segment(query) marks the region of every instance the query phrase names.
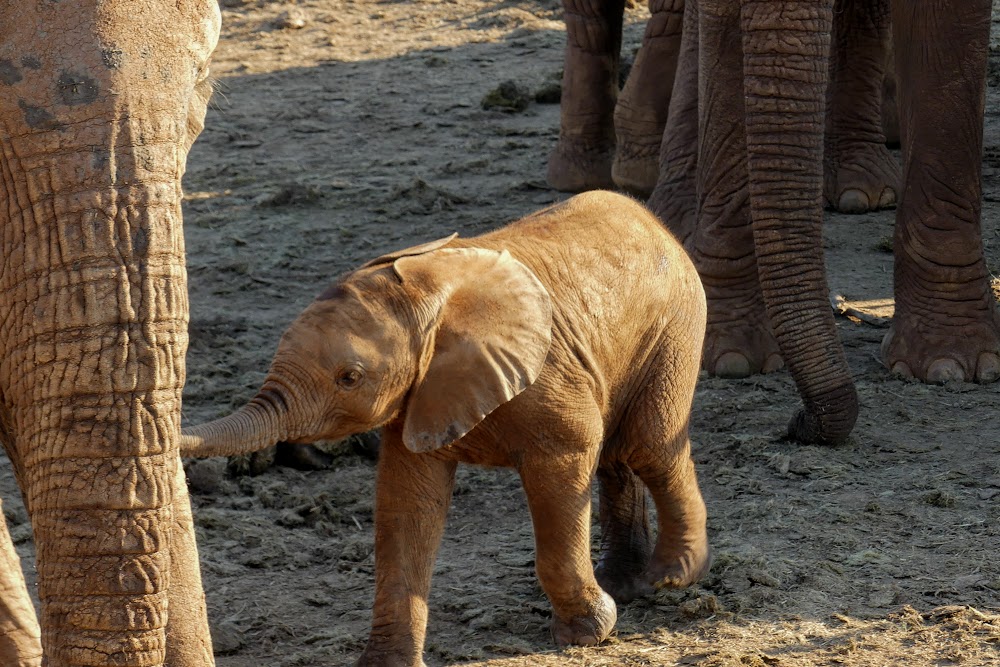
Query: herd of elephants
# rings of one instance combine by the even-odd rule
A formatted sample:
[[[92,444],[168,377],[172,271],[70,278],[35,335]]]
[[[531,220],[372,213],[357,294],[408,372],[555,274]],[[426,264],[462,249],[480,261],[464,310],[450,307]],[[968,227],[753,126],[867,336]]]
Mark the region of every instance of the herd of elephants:
[[[787,367],[805,404],[789,425],[790,436],[808,443],[841,444],[854,427],[859,405],[828,301],[820,233],[824,203],[850,213],[895,206],[895,317],[882,345],[883,363],[894,374],[927,382],[990,382],[1000,378],[1000,323],[983,254],[980,226],[984,102],[991,6],[990,0],[649,0],[651,16],[628,81],[618,90],[624,0],[563,0],[567,35],[559,142],[549,159],[547,180],[554,189],[585,193],[480,237],[442,239],[379,257],[341,278],[310,305],[283,336],[267,379],[255,398],[231,416],[181,432],[180,409],[189,323],[180,188],[188,150],[202,129],[212,86],[208,63],[221,33],[218,0],[1,0],[0,5],[0,250],[0,435],[31,517],[36,547],[40,616],[36,616],[10,537],[0,521],[0,664],[20,667],[90,665],[198,667],[214,663],[182,456],[216,456],[382,429],[376,487],[375,536],[376,579],[372,631],[358,665],[421,667],[431,574],[458,462],[513,467],[520,473],[535,529],[537,576],[553,607],[552,636],[558,645],[599,643],[610,635],[619,605],[662,586],[686,587],[709,568],[706,514],[691,458],[688,422],[699,370],[731,378]],[[590,553],[591,481],[599,479],[601,546],[596,567]],[[901,145],[902,170],[886,147],[886,127]],[[647,527],[646,491],[658,510],[656,536]]]

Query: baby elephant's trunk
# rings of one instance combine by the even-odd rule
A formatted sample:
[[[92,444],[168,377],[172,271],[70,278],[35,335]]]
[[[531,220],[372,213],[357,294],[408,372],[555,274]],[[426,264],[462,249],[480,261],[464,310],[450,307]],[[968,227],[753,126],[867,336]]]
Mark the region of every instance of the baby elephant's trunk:
[[[291,406],[287,382],[277,381],[272,375],[265,383],[259,392],[249,403],[230,415],[202,425],[182,429],[180,448],[182,456],[199,457],[230,456],[251,453],[296,436],[303,424],[291,424],[290,414]]]

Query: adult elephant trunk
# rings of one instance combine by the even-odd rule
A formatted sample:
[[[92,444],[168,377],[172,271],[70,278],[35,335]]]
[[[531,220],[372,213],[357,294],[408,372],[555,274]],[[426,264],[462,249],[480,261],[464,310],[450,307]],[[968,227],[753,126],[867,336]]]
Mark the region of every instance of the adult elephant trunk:
[[[768,315],[783,356],[806,405],[789,426],[792,437],[808,442],[835,443],[846,440],[857,418],[857,396],[836,331],[829,303],[822,249],[822,205],[824,114],[832,20],[832,0],[771,1],[744,1],[741,6],[750,205],[759,276]]]
[[[211,664],[194,543],[174,531],[193,532],[181,520],[187,510],[177,446],[186,343],[187,301],[176,165],[168,163],[164,185],[132,185],[121,190],[72,187],[63,169],[35,156],[36,169],[28,174],[26,187],[6,193],[15,211],[5,228],[4,247],[10,250],[2,290],[14,296],[2,358],[12,437],[7,444],[32,521],[36,545],[43,648],[49,665],[161,665],[167,660],[168,616],[177,633],[170,651],[198,659],[175,664]],[[81,154],[59,154],[62,164],[89,164],[96,158],[90,148]],[[193,597],[175,599],[169,587],[172,578],[196,591]],[[54,179],[74,194],[42,197]],[[21,156],[30,152],[14,138],[6,146]]]
[[[293,366],[284,365],[276,361],[259,391],[247,404],[231,414],[211,422],[183,429],[180,447],[183,456],[202,457],[241,455],[260,450],[286,440],[293,441],[314,431],[322,406],[313,406],[305,397],[317,393],[306,388],[314,385],[305,372]]]

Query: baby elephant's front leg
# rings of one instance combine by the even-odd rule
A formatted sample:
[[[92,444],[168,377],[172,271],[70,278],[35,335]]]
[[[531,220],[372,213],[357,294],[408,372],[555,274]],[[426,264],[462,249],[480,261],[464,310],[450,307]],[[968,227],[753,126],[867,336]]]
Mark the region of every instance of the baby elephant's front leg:
[[[433,566],[443,530],[452,490],[456,465],[452,462],[439,460],[428,454],[413,454],[404,447],[398,434],[385,430],[379,462],[376,486],[375,526],[375,565],[376,574],[372,629],[367,645],[358,663],[358,667],[424,667],[422,656],[427,620],[427,603]]]
[[[593,464],[591,453],[562,457],[555,466],[552,461],[526,460],[520,472],[534,526],[536,550],[536,569],[539,581],[553,607],[552,635],[557,645],[597,645],[609,636],[617,619],[616,607],[612,598],[596,583],[590,558],[590,481]]]

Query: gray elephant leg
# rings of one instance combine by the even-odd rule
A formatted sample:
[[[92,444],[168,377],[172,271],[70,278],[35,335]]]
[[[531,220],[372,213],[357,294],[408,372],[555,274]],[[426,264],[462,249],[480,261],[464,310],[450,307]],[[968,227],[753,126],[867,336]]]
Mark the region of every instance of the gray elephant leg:
[[[431,454],[414,454],[404,446],[399,429],[385,428],[377,471],[375,516],[375,559],[377,564],[371,636],[357,665],[361,667],[421,667],[428,611],[427,604],[434,561],[443,531],[454,482],[455,462],[442,460]]]
[[[696,227],[698,211],[697,188],[697,165],[699,120],[698,101],[699,53],[698,26],[699,20],[698,1],[690,0],[684,6],[682,37],[676,75],[658,158],[658,179],[647,204],[677,237],[682,243],[686,243]]]
[[[628,465],[622,461],[602,462],[597,470],[600,492],[599,510],[601,530],[601,544],[600,557],[595,570],[595,576],[602,589],[606,591],[621,605],[652,591],[642,579],[652,553],[652,538],[647,511],[645,487]],[[621,447],[613,440],[606,443],[605,450],[617,450]]]
[[[7,528],[6,521],[0,511],[0,665],[15,667],[40,667],[42,663],[41,634],[35,610],[29,596],[21,568],[20,560],[16,552]]]
[[[897,213],[894,241],[896,309],[892,327],[883,342],[882,352],[885,363],[894,373],[930,382],[959,381],[993,381],[1000,377],[1000,324],[983,254],[980,222],[982,193],[981,182],[986,69],[991,3],[987,0],[967,2],[935,3],[893,2],[892,11],[897,73],[900,79],[904,187]]]
[[[553,443],[550,448],[563,453],[557,465],[553,465],[551,453],[547,453],[544,446],[530,449],[523,459],[519,469],[534,527],[536,552],[536,572],[541,586],[553,606],[552,636],[557,645],[596,645],[608,637],[618,617],[614,601],[597,583],[590,559],[590,488],[600,436],[595,434],[585,449],[574,443]]]
[[[614,115],[616,146],[612,177],[618,187],[637,196],[648,197],[656,184],[659,165],[660,144],[667,118],[681,44],[684,0],[649,0],[650,17],[633,67],[619,97]]]
[[[743,377],[780,368],[783,362],[766,313],[757,268],[754,240],[750,224],[745,118],[743,99],[743,61],[740,41],[732,38],[739,30],[738,6],[731,2],[702,2],[699,11],[699,55],[698,78],[703,97],[699,102],[700,130],[696,170],[699,186],[696,228],[684,243],[702,278],[708,303],[708,313],[703,366],[710,373],[723,377]]]
[[[844,213],[862,213],[896,205],[900,179],[899,166],[886,147],[881,115],[886,56],[889,38],[889,0],[837,0],[835,7],[830,62],[830,77],[828,89],[824,155],[824,194],[828,204]]]
[[[618,67],[620,55],[624,0],[564,0],[563,4],[567,33],[562,89],[560,139],[548,161],[547,178],[549,185],[559,190],[575,192],[601,188],[613,188],[611,165],[614,146],[614,110],[618,92]]]

